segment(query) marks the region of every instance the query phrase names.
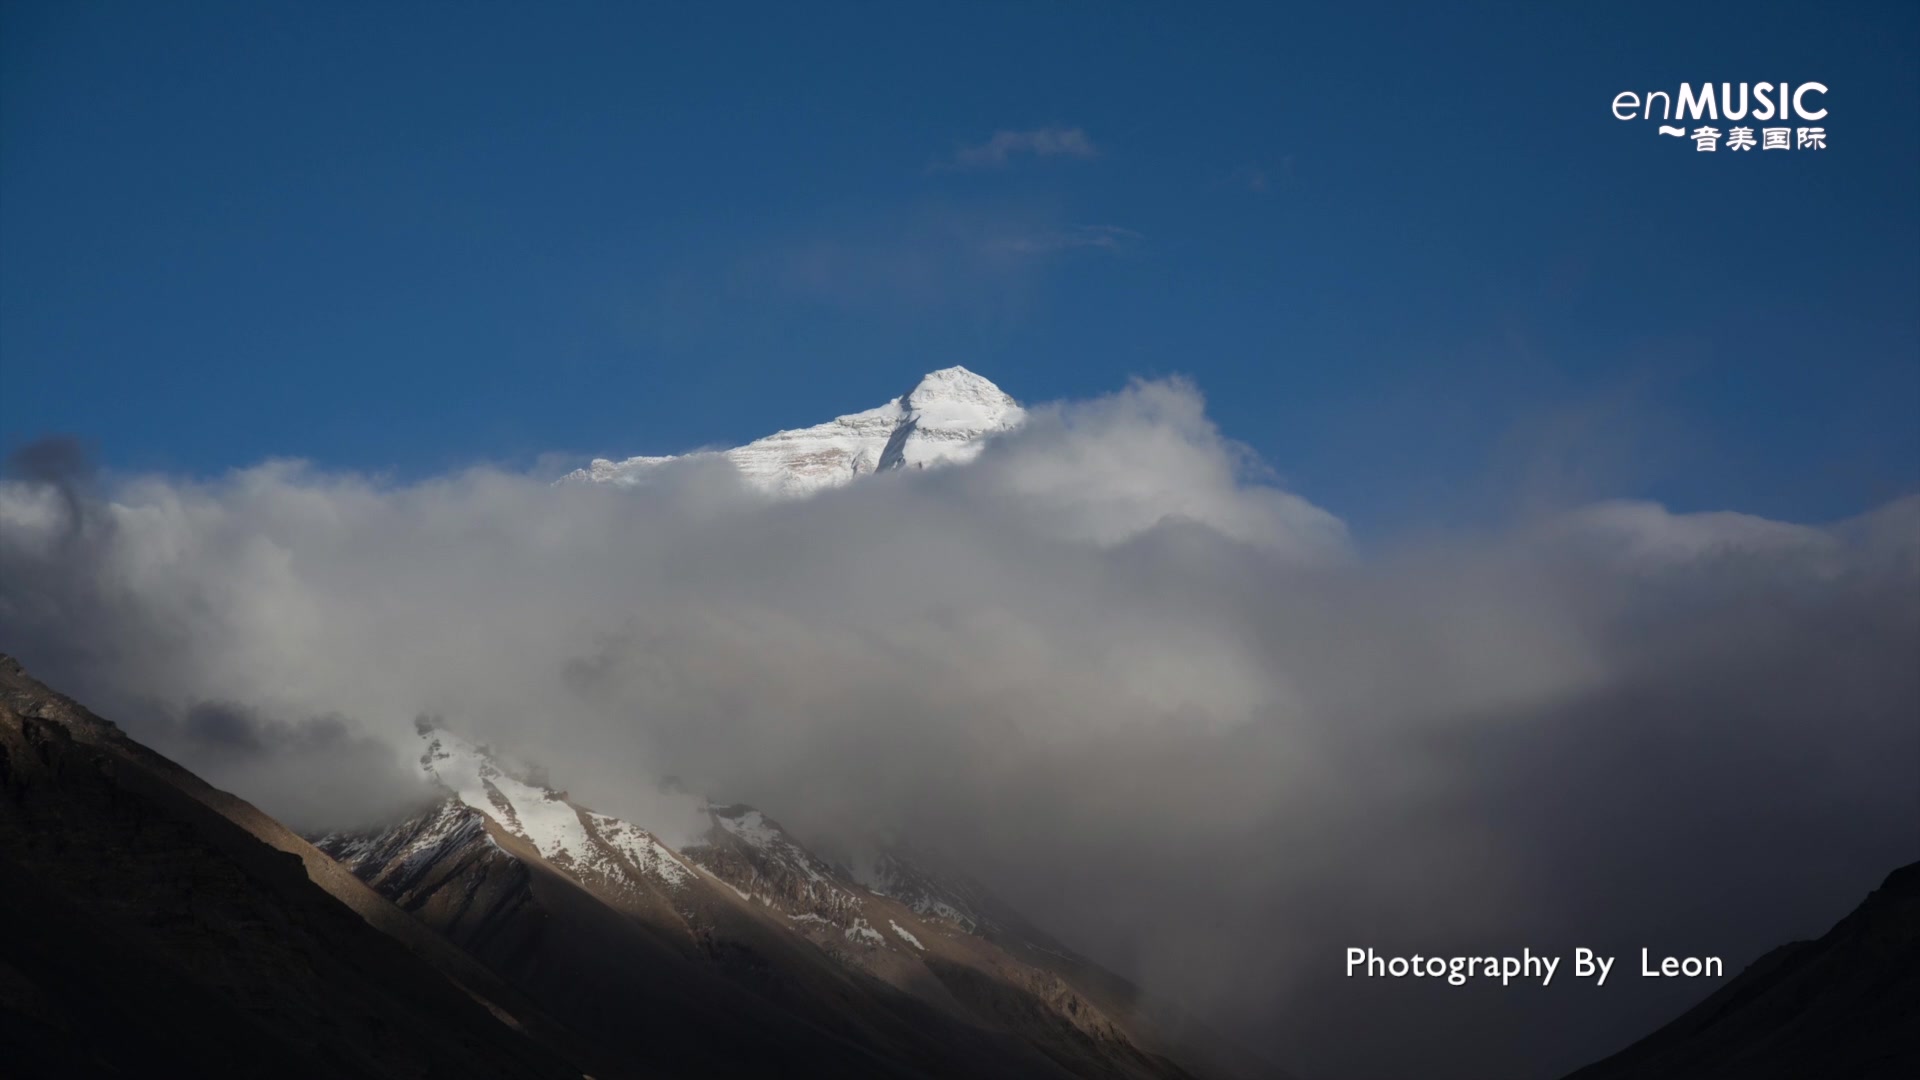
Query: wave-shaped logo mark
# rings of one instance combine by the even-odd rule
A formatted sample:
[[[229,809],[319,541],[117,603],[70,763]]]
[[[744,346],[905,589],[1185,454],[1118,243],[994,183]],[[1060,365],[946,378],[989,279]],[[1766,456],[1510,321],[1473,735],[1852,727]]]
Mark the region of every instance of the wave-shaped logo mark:
[[[1674,127],[1662,125],[1658,129],[1659,134],[1668,136],[1683,137],[1687,134],[1683,128]]]

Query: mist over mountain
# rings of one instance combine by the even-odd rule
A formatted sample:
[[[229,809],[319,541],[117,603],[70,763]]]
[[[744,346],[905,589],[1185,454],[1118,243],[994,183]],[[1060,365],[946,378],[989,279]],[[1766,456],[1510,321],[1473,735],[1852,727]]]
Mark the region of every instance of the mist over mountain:
[[[1064,943],[1317,1077],[1534,1075],[1603,1057],[1699,997],[1698,985],[1634,984],[1545,996],[1341,979],[1344,945],[1436,952],[1652,945],[1725,955],[1734,968],[1788,937],[1812,935],[1920,845],[1920,673],[1920,499],[1909,497],[1834,524],[1799,524],[1622,502],[1569,507],[1488,530],[1369,550],[1215,427],[1195,386],[1145,381],[1093,401],[1018,406],[977,375],[923,382],[888,404],[729,450],[596,463],[568,483],[481,466],[405,484],[283,460],[208,478],[91,474],[79,458],[41,445],[0,488],[0,645],[161,752],[306,831],[359,830],[415,812],[435,799],[416,766],[419,718],[541,765],[579,802],[674,842],[703,825],[685,793],[760,807],[821,851],[894,834],[943,853]]]

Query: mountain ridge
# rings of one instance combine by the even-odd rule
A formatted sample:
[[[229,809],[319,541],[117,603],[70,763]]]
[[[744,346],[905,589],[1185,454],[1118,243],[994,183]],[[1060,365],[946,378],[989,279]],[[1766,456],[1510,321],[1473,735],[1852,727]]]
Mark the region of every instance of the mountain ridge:
[[[1767,952],[1693,1008],[1617,1053],[1570,1074],[1565,1080],[1780,1080],[1812,1076],[1889,1080],[1920,1075],[1920,861],[1893,870],[1876,890],[1817,940],[1790,942]]]
[[[292,1077],[580,1077],[583,1057],[570,1037],[479,964],[420,927],[277,822],[131,739],[115,725],[32,679],[14,659],[0,655],[0,918],[11,930],[0,937],[0,1060],[30,1072],[69,1076],[228,1075],[241,1068]]]
[[[674,963],[693,984],[717,980],[752,992],[832,1032],[842,1018],[815,1014],[821,994],[835,995],[865,1017],[916,1016],[930,1030],[950,1026],[1001,1075],[1125,1076],[1155,1078],[1282,1076],[1281,1072],[1188,1023],[1125,982],[1035,931],[983,892],[915,865],[898,849],[881,855],[887,874],[864,881],[846,867],[818,855],[759,809],[742,803],[709,804],[706,834],[674,847],[641,825],[583,807],[528,772],[507,766],[486,748],[423,723],[421,769],[443,791],[443,801],[415,818],[378,830],[328,834],[314,842],[375,889],[518,982],[516,957],[499,943],[518,934],[527,909],[553,909],[563,883],[576,916],[588,905],[675,956]],[[570,1018],[580,1006],[556,1001],[551,986],[543,1006]],[[794,985],[815,985],[816,994],[799,1000],[788,993]],[[546,933],[568,932],[549,917]]]

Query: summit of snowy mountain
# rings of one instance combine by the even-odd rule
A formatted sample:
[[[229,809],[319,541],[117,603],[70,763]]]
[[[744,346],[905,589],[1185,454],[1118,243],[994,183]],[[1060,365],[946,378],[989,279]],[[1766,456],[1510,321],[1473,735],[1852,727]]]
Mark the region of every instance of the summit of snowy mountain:
[[[618,461],[595,459],[588,467],[569,474],[563,480],[632,486],[645,482],[658,466],[687,457],[710,455],[729,460],[752,487],[777,496],[801,496],[844,484],[860,476],[891,469],[966,462],[977,456],[991,436],[1020,425],[1026,414],[1018,403],[987,378],[956,365],[926,374],[910,391],[878,407],[841,416],[819,425],[779,432],[729,450],[688,455],[640,456]]]
[[[566,795],[504,765],[489,749],[430,726],[419,731],[426,746],[420,760],[421,771],[462,805],[489,817],[510,834],[528,843],[544,858],[576,875],[618,879],[631,868],[673,886],[685,883],[692,870],[650,832],[624,821],[576,805]]]

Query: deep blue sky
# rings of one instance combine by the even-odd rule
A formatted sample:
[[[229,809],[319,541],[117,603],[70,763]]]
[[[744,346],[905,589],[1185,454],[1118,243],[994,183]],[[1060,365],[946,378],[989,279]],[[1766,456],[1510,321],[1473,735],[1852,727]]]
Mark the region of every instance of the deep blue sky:
[[[1305,494],[1373,535],[1506,513],[1537,499],[1620,494],[1811,521],[1850,515],[1920,483],[1920,5],[1725,9],[1697,16],[1611,5],[1208,10],[1099,5],[772,5],[671,13],[547,5],[9,4],[0,27],[0,437],[11,446],[50,431],[88,438],[108,467],[210,473],[277,454],[410,476],[482,459],[529,464],[541,451],[624,454],[736,441],[878,403],[930,368],[964,362],[1027,401],[1103,392],[1133,374],[1188,373],[1210,397],[1214,416]],[[1705,80],[1826,82],[1828,150],[1708,154],[1607,113],[1612,95]],[[940,168],[997,131],[1083,130],[1096,156],[1011,154],[1001,168]]]

